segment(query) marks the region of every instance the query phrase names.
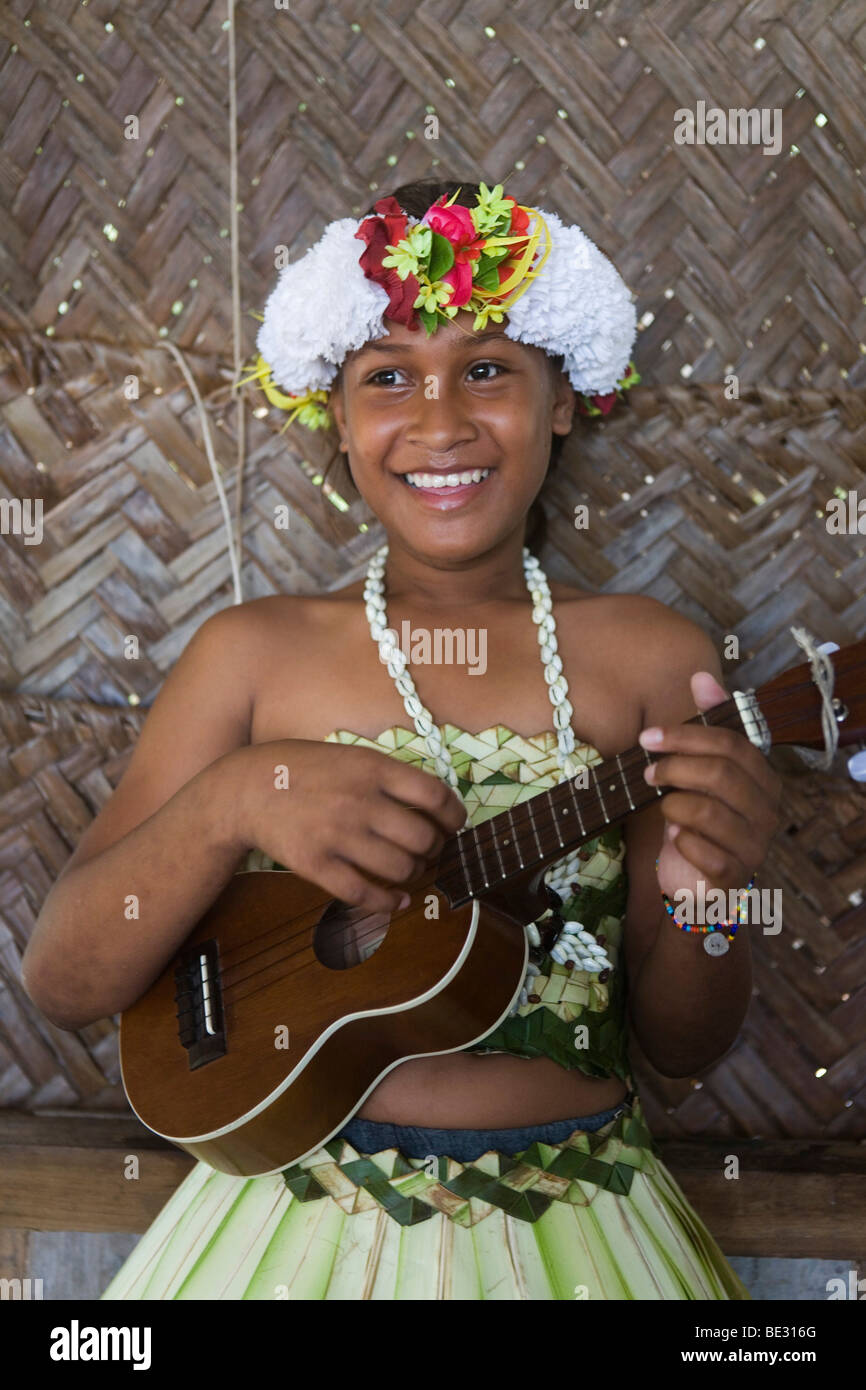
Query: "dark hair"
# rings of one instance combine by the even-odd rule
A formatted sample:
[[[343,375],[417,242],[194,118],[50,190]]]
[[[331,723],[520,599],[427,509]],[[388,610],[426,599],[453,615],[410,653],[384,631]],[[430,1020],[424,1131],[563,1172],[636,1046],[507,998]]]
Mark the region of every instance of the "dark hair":
[[[439,180],[430,178],[416,181],[400,186],[392,194],[404,213],[414,218],[421,219],[433,203],[443,196],[450,198],[457,190],[471,198],[480,195],[480,187],[477,183],[455,179]],[[546,517],[540,493],[532,503],[527,518],[525,543],[531,552],[539,555],[546,538],[547,528]],[[552,433],[548,466],[545,476],[545,483],[559,464],[565,436]],[[548,355],[555,369],[561,371],[563,366],[563,355]],[[352,486],[351,473],[347,463],[344,459],[345,472]],[[376,208],[373,204],[363,215],[372,216]],[[340,383],[341,367],[334,380],[334,384]]]

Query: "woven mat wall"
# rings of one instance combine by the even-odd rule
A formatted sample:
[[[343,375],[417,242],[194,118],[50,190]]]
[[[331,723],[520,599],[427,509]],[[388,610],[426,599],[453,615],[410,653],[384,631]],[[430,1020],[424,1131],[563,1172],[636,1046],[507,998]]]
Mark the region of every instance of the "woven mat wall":
[[[239,260],[244,356],[249,357],[280,242],[299,255],[333,217],[356,214],[401,182],[437,173],[505,182],[506,191],[577,222],[613,257],[636,296],[642,327],[635,355],[645,383],[604,427],[577,428],[547,495],[551,538],[543,559],[551,576],[591,589],[647,592],[694,618],[717,640],[738,634],[742,658],[725,669],[729,686],[757,685],[801,657],[788,632],[793,622],[843,646],[866,632],[866,539],[828,534],[827,501],[863,487],[866,470],[866,208],[862,100],[866,32],[860,0],[568,4],[294,3],[286,11],[249,3],[236,9],[240,228]],[[233,516],[238,408],[232,397],[226,6],[215,3],[66,3],[0,10],[0,496],[44,499],[43,543],[0,535],[0,1011],[0,1105],[121,1107],[112,1021],[70,1036],[43,1022],[17,985],[17,964],[40,904],[82,831],[118,782],[147,705],[197,626],[233,598],[221,513],[193,400],[164,341],[180,345],[204,400]],[[756,942],[756,995],[736,1049],[698,1084],[663,1081],[642,1067],[648,1114],[658,1133],[865,1135],[866,803],[839,760],[836,777],[787,771],[788,824],[776,841],[766,875],[785,890],[786,929]],[[359,503],[343,514],[324,497],[320,478],[334,451],[329,440],[289,430],[248,394],[242,500],[244,597],[330,588],[356,577],[380,537]],[[782,111],[782,148],[676,145],[673,113],[700,100],[726,108],[758,106]],[[126,663],[120,645],[127,631],[140,634],[143,659]],[[290,533],[274,532],[273,507],[290,504]],[[574,530],[576,503],[590,504],[590,531]],[[123,139],[127,114],[140,116],[140,139]],[[439,140],[425,140],[425,116],[439,116]],[[139,399],[123,394],[129,375],[140,379]]]

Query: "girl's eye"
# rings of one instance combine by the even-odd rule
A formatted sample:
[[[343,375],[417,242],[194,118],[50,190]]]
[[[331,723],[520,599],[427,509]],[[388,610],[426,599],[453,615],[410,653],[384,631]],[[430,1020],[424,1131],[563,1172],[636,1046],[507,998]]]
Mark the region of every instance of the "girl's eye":
[[[368,377],[368,383],[376,385],[389,385],[392,383],[385,383],[380,380],[384,376],[393,376],[397,374],[397,369],[382,369]]]
[[[381,381],[384,376],[391,377],[397,375],[400,369],[381,369],[367,378],[370,384],[389,386],[394,383]],[[498,373],[507,372],[507,368],[499,364],[490,361],[476,362],[469,369],[470,373],[481,367],[492,368]],[[497,377],[489,376],[475,377],[472,380],[479,381],[495,380]]]
[[[478,367],[492,367],[498,373],[503,373],[509,369],[493,362],[487,361],[475,363],[469,371],[473,371]],[[495,380],[496,378],[488,376],[489,377],[475,378],[477,380]]]

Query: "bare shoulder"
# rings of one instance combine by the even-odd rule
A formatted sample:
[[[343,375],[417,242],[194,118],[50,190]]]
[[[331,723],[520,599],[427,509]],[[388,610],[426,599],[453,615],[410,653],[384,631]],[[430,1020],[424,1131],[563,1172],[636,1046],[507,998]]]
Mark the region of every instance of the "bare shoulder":
[[[619,654],[628,653],[630,659],[652,658],[654,653],[667,651],[670,641],[709,639],[700,627],[686,616],[651,596],[633,593],[617,594],[589,594],[563,585],[551,586],[558,614],[562,614],[569,626],[589,629],[595,637],[603,628],[611,650]],[[635,637],[640,639],[635,650]]]
[[[256,633],[276,622],[302,621],[311,604],[316,603],[316,596],[278,594],[261,597],[221,610],[215,617],[228,623],[235,622],[239,625],[245,622],[252,634]]]
[[[227,648],[235,650],[233,660],[237,658],[239,644],[245,656],[255,655],[263,642],[267,648],[278,629],[283,640],[302,629],[321,625],[328,613],[333,611],[333,605],[328,603],[324,595],[268,595],[225,608],[207,620],[203,628],[213,626],[215,636],[221,636]]]
[[[717,649],[710,635],[692,619],[651,596],[639,594],[588,595],[560,586],[559,597],[554,593],[563,638],[573,649],[576,644],[591,644],[603,653],[603,663],[619,686],[627,685],[640,705],[642,722],[676,722],[693,717],[695,710],[688,681],[694,671],[707,670],[722,681],[722,673]]]
[[[278,596],[269,596],[226,606],[207,618],[196,631],[189,646],[197,646],[203,658],[212,664],[212,668],[221,672],[231,670],[236,678],[239,673],[250,670],[248,663],[255,660],[261,649],[264,640],[277,622],[291,621],[293,600]]]
[[[176,680],[184,672],[205,679],[214,700],[231,700],[251,711],[259,683],[269,666],[269,654],[277,647],[284,652],[292,649],[301,617],[299,605],[293,599],[280,596],[269,596],[229,605],[206,618],[195,631],[171,676]]]
[[[339,638],[348,613],[357,604],[340,601],[339,595],[269,595],[227,608],[207,620],[202,628],[215,627],[211,646],[221,670],[237,682],[240,678],[249,689],[252,699],[273,679],[283,682],[288,676],[301,676],[309,665],[321,661]]]

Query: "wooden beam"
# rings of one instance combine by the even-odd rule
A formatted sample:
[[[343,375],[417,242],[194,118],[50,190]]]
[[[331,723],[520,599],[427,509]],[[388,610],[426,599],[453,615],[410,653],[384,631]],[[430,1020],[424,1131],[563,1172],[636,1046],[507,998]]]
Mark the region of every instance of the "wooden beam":
[[[863,1255],[863,1233],[866,1229],[866,1149],[856,1142],[734,1140],[657,1140],[661,1155],[675,1180],[727,1255],[850,1258]],[[29,1112],[0,1110],[0,1226],[18,1229],[144,1232],[194,1164],[191,1157],[150,1132],[133,1115],[35,1115]],[[724,1177],[732,1153],[740,1161],[738,1178]],[[138,1178],[125,1177],[130,1158],[137,1159]]]
[[[39,1230],[144,1232],[195,1163],[192,1157],[152,1133],[132,1115],[85,1116],[50,1116],[0,1109],[0,1226]],[[137,1167],[138,1177],[125,1176]]]
[[[863,1267],[866,1226],[866,1147],[853,1141],[728,1139],[682,1140],[657,1140],[662,1158],[682,1190],[727,1255],[853,1259],[857,1267]],[[725,1177],[729,1155],[738,1158],[739,1177]]]

